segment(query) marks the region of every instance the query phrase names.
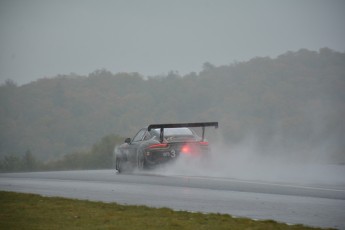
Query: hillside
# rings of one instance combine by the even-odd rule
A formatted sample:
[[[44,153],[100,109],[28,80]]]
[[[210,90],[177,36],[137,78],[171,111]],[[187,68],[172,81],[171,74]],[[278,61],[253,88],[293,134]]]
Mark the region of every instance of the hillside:
[[[144,77],[137,73],[120,73],[114,74],[106,70],[98,70],[86,76],[68,75],[59,76],[49,79],[41,79],[25,85],[19,86],[10,81],[0,87],[0,156],[11,154],[22,155],[29,150],[36,156],[42,159],[52,159],[74,151],[86,149],[106,135],[113,134],[124,136],[132,136],[137,129],[150,123],[173,122],[219,121],[222,140],[230,145],[240,143],[249,138],[255,138],[258,153],[272,152],[278,148],[286,152],[301,151],[312,152],[316,149],[336,159],[345,160],[345,53],[336,52],[324,47],[317,52],[303,49],[296,52],[287,52],[274,59],[266,57],[258,57],[245,62],[234,63],[224,66],[215,66],[206,62],[201,73],[193,73],[183,76],[173,72],[166,76]]]

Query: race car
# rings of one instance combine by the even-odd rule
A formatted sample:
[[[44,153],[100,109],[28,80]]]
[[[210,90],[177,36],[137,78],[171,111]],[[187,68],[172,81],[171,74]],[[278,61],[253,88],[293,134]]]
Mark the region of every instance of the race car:
[[[209,145],[205,138],[205,128],[210,126],[218,128],[218,122],[204,122],[200,123],[186,123],[164,124],[152,124],[145,128],[140,129],[138,133],[132,138],[126,138],[124,143],[114,149],[114,161],[115,169],[120,173],[126,171],[131,171],[136,168],[140,170],[153,168],[159,165],[174,161],[182,155],[187,155],[193,157],[202,157],[208,154],[209,150]],[[202,127],[202,137],[198,136],[194,130],[190,129],[194,127]]]

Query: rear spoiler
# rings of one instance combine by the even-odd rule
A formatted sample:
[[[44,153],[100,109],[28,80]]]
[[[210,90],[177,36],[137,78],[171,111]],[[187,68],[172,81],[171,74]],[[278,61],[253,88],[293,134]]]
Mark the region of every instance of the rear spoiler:
[[[148,126],[148,131],[150,131],[152,129],[160,129],[160,142],[163,142],[164,134],[164,128],[172,128],[191,127],[202,127],[202,139],[204,142],[205,131],[205,127],[209,127],[209,126],[213,127],[218,128],[218,122],[200,122],[198,123],[184,123],[166,124],[152,124]]]

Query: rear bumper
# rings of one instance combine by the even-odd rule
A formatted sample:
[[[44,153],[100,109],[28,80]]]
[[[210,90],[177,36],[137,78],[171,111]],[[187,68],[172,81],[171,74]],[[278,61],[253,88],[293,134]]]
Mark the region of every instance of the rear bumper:
[[[189,152],[184,152],[181,150],[170,150],[166,149],[168,150],[153,151],[149,151],[145,152],[145,162],[148,167],[155,167],[153,166],[169,163],[175,162],[178,159],[185,157],[192,159],[198,159],[207,158],[209,151],[205,149],[199,149],[199,151]]]

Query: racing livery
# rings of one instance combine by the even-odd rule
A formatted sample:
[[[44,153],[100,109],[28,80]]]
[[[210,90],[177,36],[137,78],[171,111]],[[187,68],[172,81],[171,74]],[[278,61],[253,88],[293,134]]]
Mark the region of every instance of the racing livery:
[[[197,157],[205,156],[209,151],[209,147],[208,143],[205,139],[205,127],[212,126],[218,129],[218,122],[203,122],[201,123],[188,123],[166,124],[152,124],[145,128],[143,128],[132,138],[126,138],[124,143],[114,149],[114,162],[115,168],[119,173],[132,170],[136,168],[140,170],[151,168],[164,163],[171,162],[179,158],[181,154]],[[198,136],[192,127],[202,127],[202,137]]]

